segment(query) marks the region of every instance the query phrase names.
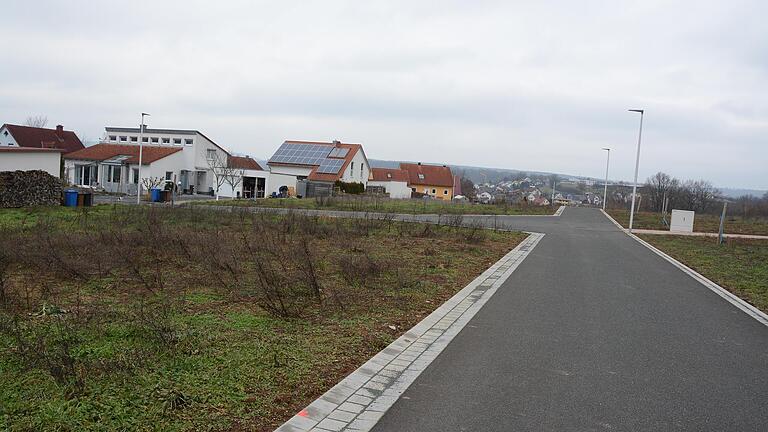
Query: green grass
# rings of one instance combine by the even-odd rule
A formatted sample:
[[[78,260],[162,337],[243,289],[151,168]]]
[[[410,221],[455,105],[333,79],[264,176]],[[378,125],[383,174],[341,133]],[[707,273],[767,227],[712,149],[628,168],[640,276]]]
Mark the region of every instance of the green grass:
[[[192,202],[196,205],[212,205],[254,207],[302,209],[315,209],[410,214],[473,214],[518,215],[550,215],[554,213],[554,208],[547,206],[528,206],[513,204],[481,204],[446,202],[438,200],[397,199],[364,197],[348,197],[338,198],[334,197],[329,199],[268,198],[252,200],[228,200]]]
[[[763,218],[757,219],[746,219],[736,216],[727,216],[724,228],[725,233],[734,234],[768,235],[768,219]],[[659,213],[647,212],[636,212],[633,224],[636,229],[667,230],[669,228],[664,226]],[[696,214],[694,220],[694,232],[716,233],[719,231],[720,217],[717,215],[701,214]],[[608,209],[607,212],[619,223],[627,229],[629,222],[629,210],[625,209]]]
[[[99,206],[86,212],[63,208],[47,209],[0,210],[0,262],[12,250],[9,277],[0,313],[0,430],[158,430],[169,431],[226,430],[271,431],[432,311],[527,236],[522,233],[480,231],[482,236],[469,242],[466,229],[376,221],[291,217],[210,211],[200,206],[184,209]],[[211,250],[225,257],[229,246],[228,233],[237,238],[261,226],[268,225],[263,238],[289,242],[304,229],[312,229],[311,244],[325,298],[322,305],[309,304],[302,317],[280,318],[268,314],[249,293],[249,282],[221,284],[213,274],[205,254],[186,257],[174,239],[181,235],[203,235],[202,241],[218,241]],[[70,357],[75,360],[75,373],[64,382],[57,382],[47,367],[22,354],[22,347],[11,323],[15,319],[21,324],[22,341],[44,343],[49,361],[68,342]],[[65,274],[44,259],[48,246],[39,247],[36,236],[47,234],[65,240],[54,245],[78,244],[60,251],[64,261],[78,264],[103,259],[100,264],[111,268],[106,274],[89,273],[86,281]],[[150,295],[122,266],[130,248],[140,248],[147,274],[158,268],[166,281],[163,293]],[[340,266],[341,256],[369,257],[379,270],[367,280],[345,281]],[[165,298],[172,307],[167,316],[153,323],[170,327],[175,343],[162,343],[151,325],[139,319],[138,310],[157,311]],[[111,245],[109,232],[123,228],[130,243]],[[255,259],[264,260],[263,254],[241,255],[244,275]],[[167,235],[154,243],[148,241],[157,223]],[[77,386],[76,376],[82,376],[82,389]],[[345,307],[337,307],[333,294]]]
[[[734,239],[727,239],[726,244],[718,245],[716,239],[703,237],[664,235],[640,235],[643,239],[717,283],[763,311],[768,312],[768,240]]]

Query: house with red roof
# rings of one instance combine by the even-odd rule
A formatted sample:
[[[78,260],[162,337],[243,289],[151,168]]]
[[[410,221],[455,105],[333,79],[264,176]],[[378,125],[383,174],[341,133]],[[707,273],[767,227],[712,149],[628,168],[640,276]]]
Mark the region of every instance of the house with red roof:
[[[308,197],[326,193],[336,181],[348,183],[362,183],[364,187],[368,184],[371,168],[361,144],[352,144],[335,141],[329,142],[288,140],[284,142],[267,162],[270,172],[270,192],[279,193],[283,190],[287,190],[289,195],[296,195]]]
[[[161,183],[171,183],[175,185],[179,193],[194,194],[200,193],[221,196],[256,196],[265,193],[268,175],[252,158],[234,156],[202,133],[196,130],[140,128],[107,127],[101,143],[64,155],[66,176],[71,184],[98,187],[110,192],[136,194],[140,179],[145,182],[150,178],[157,179]],[[238,176],[232,187],[226,180],[227,176]]]
[[[43,170],[56,177],[60,177],[63,171],[61,160],[61,155],[84,148],[83,144],[74,132],[65,130],[60,124],[54,129],[33,127],[9,124],[4,124],[0,129],[0,171],[31,170]]]
[[[450,201],[454,196],[454,176],[449,166],[443,165],[432,165],[419,163],[401,163],[400,168],[408,173],[408,185],[413,192],[420,193],[438,199]]]
[[[391,198],[402,199],[411,198],[412,191],[408,184],[409,176],[408,172],[402,169],[380,168],[371,168],[371,178],[368,182],[368,188],[379,187]]]

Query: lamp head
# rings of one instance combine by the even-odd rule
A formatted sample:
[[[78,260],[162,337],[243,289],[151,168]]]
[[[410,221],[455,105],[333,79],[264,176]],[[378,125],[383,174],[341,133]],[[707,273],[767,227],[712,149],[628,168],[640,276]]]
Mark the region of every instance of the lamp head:
[[[630,109],[627,111],[633,112],[637,112],[643,114],[644,112],[644,110],[642,109]]]

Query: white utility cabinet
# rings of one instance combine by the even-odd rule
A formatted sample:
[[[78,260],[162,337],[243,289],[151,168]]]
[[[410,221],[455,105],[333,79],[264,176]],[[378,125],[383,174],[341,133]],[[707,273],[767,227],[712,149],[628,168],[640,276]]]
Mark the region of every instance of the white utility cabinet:
[[[676,210],[672,210],[671,216],[670,231],[683,232],[693,232],[694,221],[695,211]]]

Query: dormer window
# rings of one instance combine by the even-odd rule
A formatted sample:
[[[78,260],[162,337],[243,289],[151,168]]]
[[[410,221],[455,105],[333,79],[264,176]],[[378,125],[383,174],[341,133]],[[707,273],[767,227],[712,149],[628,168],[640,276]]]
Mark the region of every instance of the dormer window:
[[[162,138],[162,143],[165,144],[169,144],[170,142],[170,138]]]
[[[191,146],[193,143],[193,139],[185,139],[184,141],[185,145]]]
[[[138,142],[138,137],[136,136],[131,136],[130,138],[131,142]]]
[[[424,180],[425,176],[424,178],[424,174],[420,173],[419,172],[418,177],[420,180]]]
[[[391,173],[387,173],[387,178],[392,178],[392,174]]]
[[[159,142],[159,138],[157,137],[152,137],[151,140],[152,143],[157,143]]]
[[[182,141],[180,138],[174,138],[173,141],[174,145],[181,145]]]
[[[117,136],[115,135],[110,135],[109,137],[109,141],[117,141]]]
[[[120,136],[119,138],[120,142],[127,142],[128,138],[127,136]]]
[[[149,138],[147,137],[142,137],[142,143],[147,143],[149,142]]]

